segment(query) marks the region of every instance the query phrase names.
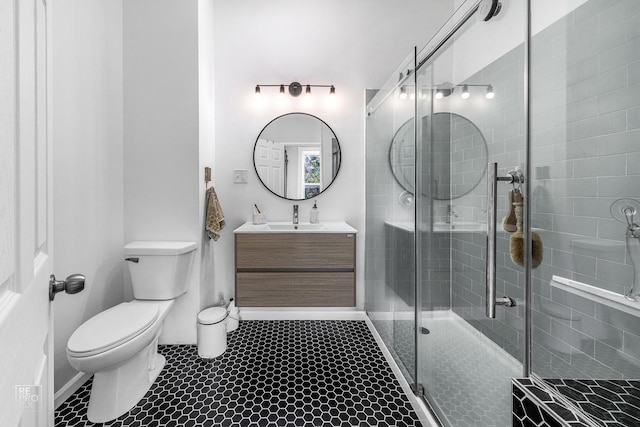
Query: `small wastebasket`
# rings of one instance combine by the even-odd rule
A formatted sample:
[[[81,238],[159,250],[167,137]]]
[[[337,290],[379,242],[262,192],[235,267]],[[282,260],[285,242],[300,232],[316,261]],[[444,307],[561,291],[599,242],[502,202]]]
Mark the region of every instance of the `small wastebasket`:
[[[227,348],[227,335],[226,328],[227,310],[223,307],[212,307],[201,311],[198,315],[197,335],[198,349],[198,355],[202,358],[208,359],[217,357],[223,354]]]

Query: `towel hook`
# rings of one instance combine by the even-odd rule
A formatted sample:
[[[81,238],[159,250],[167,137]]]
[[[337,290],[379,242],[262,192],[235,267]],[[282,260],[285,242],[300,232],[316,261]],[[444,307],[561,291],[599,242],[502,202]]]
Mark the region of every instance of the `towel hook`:
[[[507,176],[503,178],[501,177],[498,178],[499,181],[502,180],[510,181],[513,187],[514,191],[522,192],[522,186],[524,182],[524,176],[519,166],[516,166],[514,170],[507,171]]]
[[[209,167],[205,167],[204,170],[204,176],[205,186],[208,187],[208,185],[211,181],[211,168]]]

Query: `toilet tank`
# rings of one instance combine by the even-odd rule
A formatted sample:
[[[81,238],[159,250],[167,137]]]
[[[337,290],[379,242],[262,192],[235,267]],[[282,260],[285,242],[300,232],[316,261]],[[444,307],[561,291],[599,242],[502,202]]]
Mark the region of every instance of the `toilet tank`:
[[[183,294],[187,291],[196,246],[196,242],[174,241],[135,241],[126,245],[124,251],[131,277],[134,298],[140,300],[166,300],[173,299]]]

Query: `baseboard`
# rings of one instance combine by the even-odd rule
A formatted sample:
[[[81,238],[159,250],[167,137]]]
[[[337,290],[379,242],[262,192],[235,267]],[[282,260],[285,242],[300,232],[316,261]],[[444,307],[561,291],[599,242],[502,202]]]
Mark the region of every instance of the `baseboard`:
[[[239,312],[241,320],[367,320],[366,312],[352,308],[345,309],[308,308],[295,307],[291,308],[241,308]]]
[[[63,386],[54,394],[54,406],[56,409],[63,403],[85,383],[91,376],[91,374],[79,372],[70,380]]]
[[[439,427],[440,425],[435,419],[421,399],[417,398],[393,357],[375,328],[368,316],[365,320],[380,349],[385,357],[402,388],[423,426],[432,427]]]

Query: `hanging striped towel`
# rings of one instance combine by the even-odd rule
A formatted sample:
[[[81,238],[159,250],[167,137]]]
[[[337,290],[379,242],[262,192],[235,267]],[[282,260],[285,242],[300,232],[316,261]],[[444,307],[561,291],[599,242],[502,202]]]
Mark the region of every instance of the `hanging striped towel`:
[[[205,229],[209,238],[217,241],[220,237],[220,231],[225,227],[225,218],[216,193],[213,187],[210,187],[206,193],[206,216]]]

